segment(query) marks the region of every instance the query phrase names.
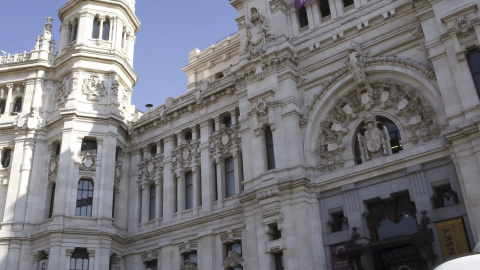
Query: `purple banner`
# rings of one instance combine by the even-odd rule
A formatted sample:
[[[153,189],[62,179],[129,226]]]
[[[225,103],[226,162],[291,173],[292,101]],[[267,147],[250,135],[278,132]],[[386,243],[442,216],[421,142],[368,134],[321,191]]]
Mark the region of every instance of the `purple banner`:
[[[312,0],[295,0],[296,8],[299,9],[304,5]]]

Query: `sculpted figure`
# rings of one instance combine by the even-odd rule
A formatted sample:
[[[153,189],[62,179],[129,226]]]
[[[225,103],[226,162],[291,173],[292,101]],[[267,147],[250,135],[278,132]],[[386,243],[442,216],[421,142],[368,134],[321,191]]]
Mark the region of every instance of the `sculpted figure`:
[[[372,114],[367,114],[364,118],[365,127],[364,128],[365,131],[363,135],[359,133],[358,138],[362,160],[367,161],[379,156],[383,156],[392,155],[389,133],[386,127],[383,125],[381,130],[378,126],[379,122],[376,120],[376,116]]]
[[[360,47],[357,43],[353,42],[352,43],[352,44],[348,51],[349,58],[348,61],[348,65],[349,69],[352,74],[357,85],[361,86],[366,83],[366,77],[364,69],[364,65]]]

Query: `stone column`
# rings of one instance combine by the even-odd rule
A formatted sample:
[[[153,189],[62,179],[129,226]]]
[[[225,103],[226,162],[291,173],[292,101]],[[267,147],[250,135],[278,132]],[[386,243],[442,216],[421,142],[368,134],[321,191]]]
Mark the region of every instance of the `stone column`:
[[[219,116],[218,116],[214,118],[214,128],[215,132],[218,132],[220,128],[220,120]]]
[[[99,18],[100,24],[99,31],[99,35],[98,39],[102,39],[103,33],[103,24],[106,19],[105,20],[105,16],[100,16]]]
[[[9,244],[7,258],[7,268],[5,269],[19,269],[20,258],[21,240],[15,240],[11,239]]]
[[[3,114],[10,115],[11,111],[11,106],[13,101],[12,99],[13,83],[9,83],[8,85],[7,83],[7,89],[8,89],[6,102],[5,107],[5,113]]]
[[[141,187],[142,198],[141,219],[141,223],[145,223],[149,221],[149,185],[147,184],[142,184]]]
[[[200,170],[199,166],[194,166],[192,169],[193,190],[193,210],[201,204],[201,198],[200,194],[201,190],[200,181],[200,174],[199,170]]]
[[[157,219],[161,217],[162,217],[162,211],[163,207],[162,203],[163,199],[162,186],[162,179],[158,179],[155,181],[156,193],[156,198],[155,196],[156,202],[155,201],[156,209],[155,207],[156,212],[155,215]]]
[[[178,170],[176,174],[177,178],[177,212],[181,212],[185,210],[185,172],[182,170]]]
[[[93,14],[90,14],[86,11],[81,11],[80,13],[79,11],[79,16],[77,32],[78,32],[77,37],[77,44],[79,45],[83,45],[88,39],[92,38],[93,22],[94,18]]]
[[[162,154],[163,153],[162,144],[160,141],[156,143],[156,150],[158,155]]]
[[[66,46],[68,44],[70,35],[68,27],[68,23],[64,22],[60,27],[60,33],[59,50],[58,48],[59,55],[62,55],[62,52],[63,50]]]
[[[358,192],[356,188],[354,183],[352,183],[341,187],[343,194],[343,209],[344,215],[348,220],[349,228],[357,227],[359,234],[363,237],[369,235],[367,224],[364,224],[363,218],[363,214],[365,211],[363,202],[359,198]]]
[[[115,181],[114,182],[115,166],[115,160],[117,141],[116,134],[112,133],[117,131],[112,130],[100,143],[98,143],[97,160],[101,162],[101,165],[96,168],[100,173],[100,181],[96,181],[95,192],[99,193],[98,202],[99,202],[98,207],[93,207],[98,209],[97,217],[110,218],[112,213],[113,203],[113,197]],[[116,128],[111,127],[111,130]]]
[[[200,122],[201,145],[200,143],[201,159],[201,186],[201,191],[202,197],[200,198],[202,203],[202,211],[208,211],[211,209],[212,203],[214,200],[215,194],[213,178],[214,178],[214,171],[212,171],[212,164],[210,156],[209,143],[209,136],[211,133],[212,128],[211,125],[211,121],[207,120],[201,123]]]
[[[151,157],[150,147],[147,146],[143,148],[143,159],[141,160],[145,160],[150,157]]]
[[[224,203],[221,203],[225,197],[225,165],[224,158],[222,157],[217,157],[215,159],[217,174],[217,188],[218,200],[219,204],[216,205],[222,208],[223,204]]]
[[[235,181],[235,194],[240,194],[242,191],[243,186],[242,181],[243,175],[241,171],[241,155],[239,151],[234,151],[236,152],[233,152],[234,173]]]
[[[312,7],[312,2],[316,2],[315,1],[311,1],[307,3],[306,2],[305,6],[307,14],[308,20],[308,27],[310,30],[314,28],[315,28],[316,24],[314,17],[314,13]]]
[[[344,8],[343,3],[342,1],[333,1],[333,6],[331,4],[330,6],[332,10],[332,6],[333,8],[334,6],[337,12],[337,16],[342,16],[344,12]]]
[[[67,249],[66,252],[66,268],[64,269],[69,270],[70,268],[70,262],[72,254],[74,250],[75,249]],[[49,270],[52,269],[52,270],[55,269],[50,267],[50,262],[49,264]],[[90,259],[89,261],[89,268],[92,269],[94,269],[92,268],[94,267],[90,268]]]
[[[137,183],[138,179],[138,165],[141,159],[140,149],[136,149],[131,152],[130,157],[130,171],[128,184],[129,194],[128,196],[131,203],[127,204],[129,214],[132,215],[128,219],[128,224],[129,232],[135,231],[136,226],[141,218],[141,211],[139,211],[140,207],[141,200],[139,192],[139,187]]]
[[[163,215],[163,221],[166,222],[171,221],[174,212],[175,202],[175,195],[173,194],[175,190],[175,176],[172,170],[172,152],[174,148],[174,136],[169,136],[164,139],[164,166],[163,189],[164,194]]]
[[[95,266],[95,250],[91,249],[89,249],[87,250],[89,259],[89,264],[88,269],[96,270],[98,270],[96,269],[101,270],[96,267]]]

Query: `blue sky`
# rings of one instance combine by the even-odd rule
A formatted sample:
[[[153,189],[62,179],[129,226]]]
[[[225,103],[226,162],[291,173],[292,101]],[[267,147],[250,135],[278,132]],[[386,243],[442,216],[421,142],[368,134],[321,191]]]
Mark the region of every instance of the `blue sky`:
[[[160,0],[137,0],[136,13],[142,25],[137,37],[135,50],[134,65],[136,71],[139,76],[139,81],[134,89],[132,103],[136,105],[139,110],[146,111],[144,104],[153,103],[155,107],[164,103],[166,98],[178,96],[186,91],[187,78],[180,68],[188,64],[187,58],[190,51],[195,48],[203,50],[208,46],[237,31],[237,26],[235,20],[238,12],[225,0],[194,0],[172,1]],[[59,7],[65,4],[67,0],[7,0],[2,3],[0,22],[0,49],[10,53],[18,53],[32,50],[35,43],[36,37],[40,35],[47,17],[53,17],[53,33],[58,45],[60,24],[57,16]]]

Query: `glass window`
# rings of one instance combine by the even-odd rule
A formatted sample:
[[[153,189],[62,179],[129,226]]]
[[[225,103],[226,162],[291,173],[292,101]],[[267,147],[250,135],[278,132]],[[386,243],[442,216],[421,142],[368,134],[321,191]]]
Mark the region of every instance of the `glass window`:
[[[3,114],[5,112],[6,104],[6,100],[0,100],[0,114]]]
[[[301,29],[302,28],[306,26],[308,26],[308,20],[307,11],[305,7],[306,6],[302,6],[298,11],[298,16],[300,24]]]
[[[354,0],[343,0],[343,3],[345,8],[349,6],[354,4]]]
[[[113,190],[112,206],[112,219],[116,218],[115,217],[115,209],[116,197],[116,193],[117,191],[114,185]]]
[[[278,225],[277,224],[273,224],[272,226],[271,224],[272,236],[272,240],[276,240],[281,238],[281,232],[278,228]]]
[[[191,262],[192,263],[195,265],[197,265],[197,253],[195,252],[192,252],[184,254],[184,262],[187,261]]]
[[[226,199],[235,195],[235,187],[234,168],[233,159],[232,157],[225,159],[225,179],[226,195]]]
[[[283,253],[276,253],[275,256],[275,270],[284,270]]]
[[[98,17],[94,19],[93,23],[92,38],[97,39],[99,38],[100,26],[101,22],[100,24],[100,17],[99,19]]]
[[[82,179],[78,182],[77,195],[76,211],[75,214],[77,216],[82,216],[91,217],[92,213],[93,195],[93,180]]]
[[[267,127],[265,130],[266,151],[267,155],[267,169],[270,170],[275,169],[275,159],[274,152],[273,137],[272,132],[269,125]]]
[[[56,184],[54,183],[51,188],[50,191],[50,200],[49,211],[48,218],[51,218],[53,214],[54,200],[55,196],[55,192]]]
[[[21,112],[22,108],[23,99],[21,98],[17,98],[14,103],[13,111],[11,112],[17,112],[15,113]]]
[[[185,209],[187,210],[193,208],[193,177],[192,172],[187,172],[185,176]]]
[[[319,5],[320,9],[321,17],[324,18],[331,15],[330,7],[329,5],[329,1],[327,0],[319,0]]]
[[[147,262],[146,266],[147,268],[147,270],[157,270],[158,268],[158,264],[157,260],[155,260]]]
[[[439,208],[454,205],[459,203],[458,197],[457,193],[453,190],[451,188],[449,184],[447,185],[440,186],[434,188],[434,194],[432,197],[433,202],[436,209]]]
[[[149,202],[149,220],[151,220],[155,219],[156,203],[156,186],[157,185],[153,184],[151,186],[150,184],[149,195],[150,193]]]
[[[152,146],[150,149],[150,154],[153,156],[157,154],[157,147],[156,146]]]
[[[84,139],[82,142],[81,150],[81,154],[83,154],[86,152],[84,151],[90,150],[95,156],[97,153],[97,144],[96,140],[90,139]]]
[[[184,137],[186,141],[191,141],[192,139],[192,133],[193,132],[190,131],[186,132]]]
[[[89,260],[88,253],[86,249],[80,249],[76,248],[72,254],[70,261],[70,270],[88,270],[88,266]]]
[[[467,58],[471,73],[477,90],[477,93],[480,97],[480,52],[479,50],[476,50],[472,51],[467,54]]]
[[[4,149],[2,155],[1,164],[3,168],[8,168],[10,164],[11,160],[11,156],[12,150],[10,149]]]
[[[102,35],[102,39],[105,40],[109,40],[110,25],[110,21],[111,20],[108,19],[104,20],[103,24]]]
[[[222,121],[223,124],[225,124],[225,126],[229,128],[232,124],[232,120],[230,115],[228,115],[224,117]]]
[[[332,232],[336,232],[346,230],[350,229],[349,228],[348,219],[345,217],[343,212],[337,212],[339,213],[335,213],[331,214],[333,221],[331,225],[332,227]]]
[[[230,243],[226,245],[226,254],[225,259],[228,255],[229,251],[233,251],[240,256],[242,256],[242,247],[241,242],[233,242],[235,243]]]

